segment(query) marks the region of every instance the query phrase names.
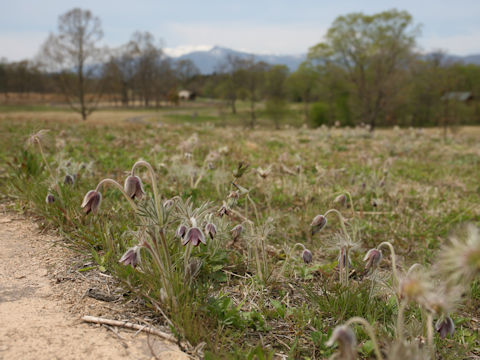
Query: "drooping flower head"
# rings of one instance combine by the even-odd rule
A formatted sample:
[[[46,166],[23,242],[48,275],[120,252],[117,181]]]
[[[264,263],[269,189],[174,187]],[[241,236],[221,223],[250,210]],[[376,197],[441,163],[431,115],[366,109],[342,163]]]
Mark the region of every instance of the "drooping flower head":
[[[45,202],[48,204],[50,204],[55,202],[55,198],[53,194],[49,193],[48,193],[46,197]]]
[[[210,237],[212,239],[214,238],[217,232],[217,230],[215,224],[211,223],[207,223],[207,225],[205,227],[205,231]]]
[[[141,262],[140,253],[140,249],[142,248],[138,245],[128,249],[119,261],[121,263],[126,266],[130,265],[134,268]]]
[[[310,250],[306,249],[304,249],[302,253],[302,258],[306,264],[308,264],[312,262],[313,258],[313,256]]]
[[[346,206],[347,204],[347,196],[344,194],[340,194],[335,198],[333,202],[336,204],[343,206]]]
[[[312,235],[324,228],[327,223],[327,220],[325,216],[323,215],[319,215],[315,216],[311,224],[312,230]]]
[[[376,269],[383,257],[382,251],[377,249],[373,248],[375,249],[370,249],[365,256],[363,260],[364,261],[366,262],[365,267],[367,271],[371,269],[372,271]]]
[[[202,231],[197,227],[191,227],[186,233],[185,237],[183,238],[182,245],[185,245],[191,242],[193,246],[198,246],[202,242],[205,246],[206,244],[206,240],[204,235]]]
[[[447,335],[451,336],[453,335],[455,330],[455,326],[453,320],[448,316],[438,320],[435,326],[435,330],[439,333],[441,338],[444,339]]]
[[[69,185],[73,185],[75,180],[75,177],[73,175],[67,174],[66,176],[65,174],[64,180],[64,184]]]
[[[181,238],[183,239],[187,231],[187,227],[183,224],[179,225],[176,231],[176,237],[180,239]]]
[[[142,181],[141,181],[140,177],[133,175],[129,175],[126,179],[124,183],[124,189],[127,194],[130,198],[134,199],[136,198],[140,200],[145,193],[143,187]]]
[[[243,226],[240,224],[236,226],[231,230],[233,241],[235,242],[239,239],[243,230]]]
[[[102,198],[101,193],[95,190],[89,190],[85,196],[81,205],[81,208],[83,208],[85,213],[88,214],[91,212],[94,214],[97,212],[101,202]]]

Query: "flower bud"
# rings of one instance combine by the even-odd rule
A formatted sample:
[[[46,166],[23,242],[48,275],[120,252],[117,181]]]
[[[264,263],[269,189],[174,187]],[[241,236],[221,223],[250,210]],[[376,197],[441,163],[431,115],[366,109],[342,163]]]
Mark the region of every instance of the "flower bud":
[[[185,235],[187,231],[187,227],[183,224],[182,224],[177,228],[175,236],[180,239],[180,238],[184,238]]]
[[[185,245],[191,242],[193,246],[197,246],[201,243],[200,242],[206,245],[206,242],[205,237],[202,231],[197,227],[191,227],[187,232],[182,242],[182,245]]]
[[[205,231],[210,237],[212,239],[214,238],[217,232],[216,227],[213,223],[207,223],[207,225],[205,227]]]
[[[140,200],[145,193],[143,187],[143,185],[141,179],[137,176],[131,175],[126,178],[126,179],[124,183],[124,189],[127,194],[130,198],[134,199],[136,198]]]
[[[65,174],[64,180],[64,184],[69,185],[73,185],[75,180],[75,177],[73,175],[67,174],[66,176]]]
[[[441,338],[444,339],[447,335],[452,336],[455,330],[455,326],[453,320],[448,316],[447,316],[442,320],[438,320],[435,326],[436,331],[439,333]]]
[[[316,215],[318,216],[315,216],[311,224],[312,230],[312,235],[321,230],[327,224],[327,220],[325,216],[321,215]]]
[[[236,242],[239,238],[243,230],[243,226],[240,224],[236,226],[231,230],[233,241]]]
[[[308,249],[304,249],[302,253],[302,257],[305,263],[308,264],[312,262],[313,257],[312,253]]]
[[[141,260],[140,255],[140,251],[141,247],[139,246],[135,246],[133,247],[128,249],[118,262],[121,263],[126,266],[130,265],[134,268],[139,264]]]
[[[54,195],[50,193],[48,193],[46,197],[45,202],[48,204],[54,203],[55,201]]]
[[[365,269],[367,270],[371,270],[369,269],[375,270],[382,259],[383,257],[382,253],[380,250],[373,248],[375,249],[370,249],[365,256],[363,260],[364,261],[366,262]]]
[[[334,203],[342,206],[346,206],[347,204],[347,196],[344,194],[340,194],[334,199]]]
[[[88,214],[91,212],[94,214],[97,212],[101,202],[102,198],[101,193],[95,190],[89,190],[85,196],[81,205],[81,208],[83,208],[85,213]]]

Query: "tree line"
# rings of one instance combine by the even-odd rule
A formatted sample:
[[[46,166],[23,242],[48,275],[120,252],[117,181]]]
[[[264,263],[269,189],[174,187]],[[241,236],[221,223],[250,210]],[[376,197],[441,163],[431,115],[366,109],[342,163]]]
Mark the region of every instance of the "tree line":
[[[292,102],[296,103],[304,122],[314,126],[339,124],[350,126],[366,123],[369,127],[398,125],[413,126],[451,125],[455,123],[480,124],[480,107],[476,97],[480,95],[480,66],[451,62],[442,51],[423,56],[418,52],[416,40],[421,30],[407,11],[391,10],[371,15],[353,13],[338,17],[331,26],[322,42],[311,47],[305,61],[293,73],[284,65],[272,65],[257,61],[254,57],[244,58],[229,56],[213,74],[203,75],[190,60],[174,61],[163,53],[161,43],[149,32],[135,32],[127,43],[114,50],[100,46],[103,35],[100,19],[89,11],[75,8],[59,17],[57,32],[49,35],[35,60],[16,62],[0,61],[0,91],[7,100],[9,93],[60,93],[69,105],[85,119],[106,97],[121,106],[159,107],[168,104],[178,104],[178,90],[187,89],[201,96],[223,100],[233,115],[238,112],[237,106],[239,99],[247,103],[246,125],[253,127],[257,122],[260,102],[263,114],[273,120],[278,128],[291,112]]]

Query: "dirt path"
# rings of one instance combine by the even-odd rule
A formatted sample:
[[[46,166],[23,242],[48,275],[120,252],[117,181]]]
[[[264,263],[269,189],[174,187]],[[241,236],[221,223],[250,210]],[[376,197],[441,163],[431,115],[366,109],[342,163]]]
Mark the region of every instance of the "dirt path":
[[[127,330],[88,325],[80,321],[81,316],[87,313],[69,308],[66,293],[59,294],[55,280],[51,274],[55,270],[52,261],[61,251],[69,251],[52,245],[59,239],[41,234],[35,224],[12,214],[5,213],[0,211],[0,359],[150,359],[154,358],[148,345],[146,335],[136,333]],[[188,359],[187,355],[182,352],[174,345],[150,336],[150,342],[158,359]],[[88,302],[83,309],[92,311],[96,308]],[[102,315],[97,312],[87,315]],[[96,301],[91,298],[84,301]]]

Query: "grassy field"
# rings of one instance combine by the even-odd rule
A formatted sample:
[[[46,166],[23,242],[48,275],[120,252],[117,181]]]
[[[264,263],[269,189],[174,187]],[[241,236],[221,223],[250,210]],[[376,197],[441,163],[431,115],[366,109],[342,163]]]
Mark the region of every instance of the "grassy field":
[[[193,347],[207,358],[327,358],[339,352],[348,360],[352,344],[343,327],[333,334],[340,346],[327,343],[336,327],[358,316],[372,325],[374,340],[365,325],[351,325],[357,339],[355,350],[360,358],[375,358],[377,342],[382,358],[453,359],[480,357],[480,332],[479,240],[472,227],[480,227],[480,128],[460,128],[445,140],[440,129],[382,129],[370,134],[366,129],[292,128],[277,130],[264,126],[248,131],[236,120],[222,121],[217,108],[207,107],[196,110],[126,111],[103,110],[95,113],[90,120],[82,123],[74,113],[62,111],[12,109],[0,112],[0,187],[3,198],[15,210],[38,214],[44,227],[62,235],[72,247],[91,254],[97,265],[88,271],[100,271],[116,275],[125,286],[125,297],[141,296],[163,322],[170,325],[174,333]],[[141,177],[146,195],[132,204],[114,187],[101,187],[102,200],[98,213],[86,215],[80,207],[85,194],[106,177],[123,183],[134,163],[141,158],[152,165],[157,180],[158,198],[154,197],[150,173],[140,164],[136,173]],[[217,232],[213,239],[204,233],[206,245],[183,245],[176,233],[181,224],[204,231],[206,224],[214,224]],[[449,316],[455,324],[455,332],[443,340],[431,327]],[[142,261],[136,268],[118,263],[124,252],[137,245]],[[371,249],[382,250],[383,258],[366,269],[365,254]],[[311,224],[316,215],[327,214],[327,225]],[[65,175],[74,175],[74,184],[65,184]],[[42,129],[49,129],[48,134],[30,137]],[[45,203],[48,192],[54,196],[54,203]],[[385,241],[394,246],[394,256]]]

